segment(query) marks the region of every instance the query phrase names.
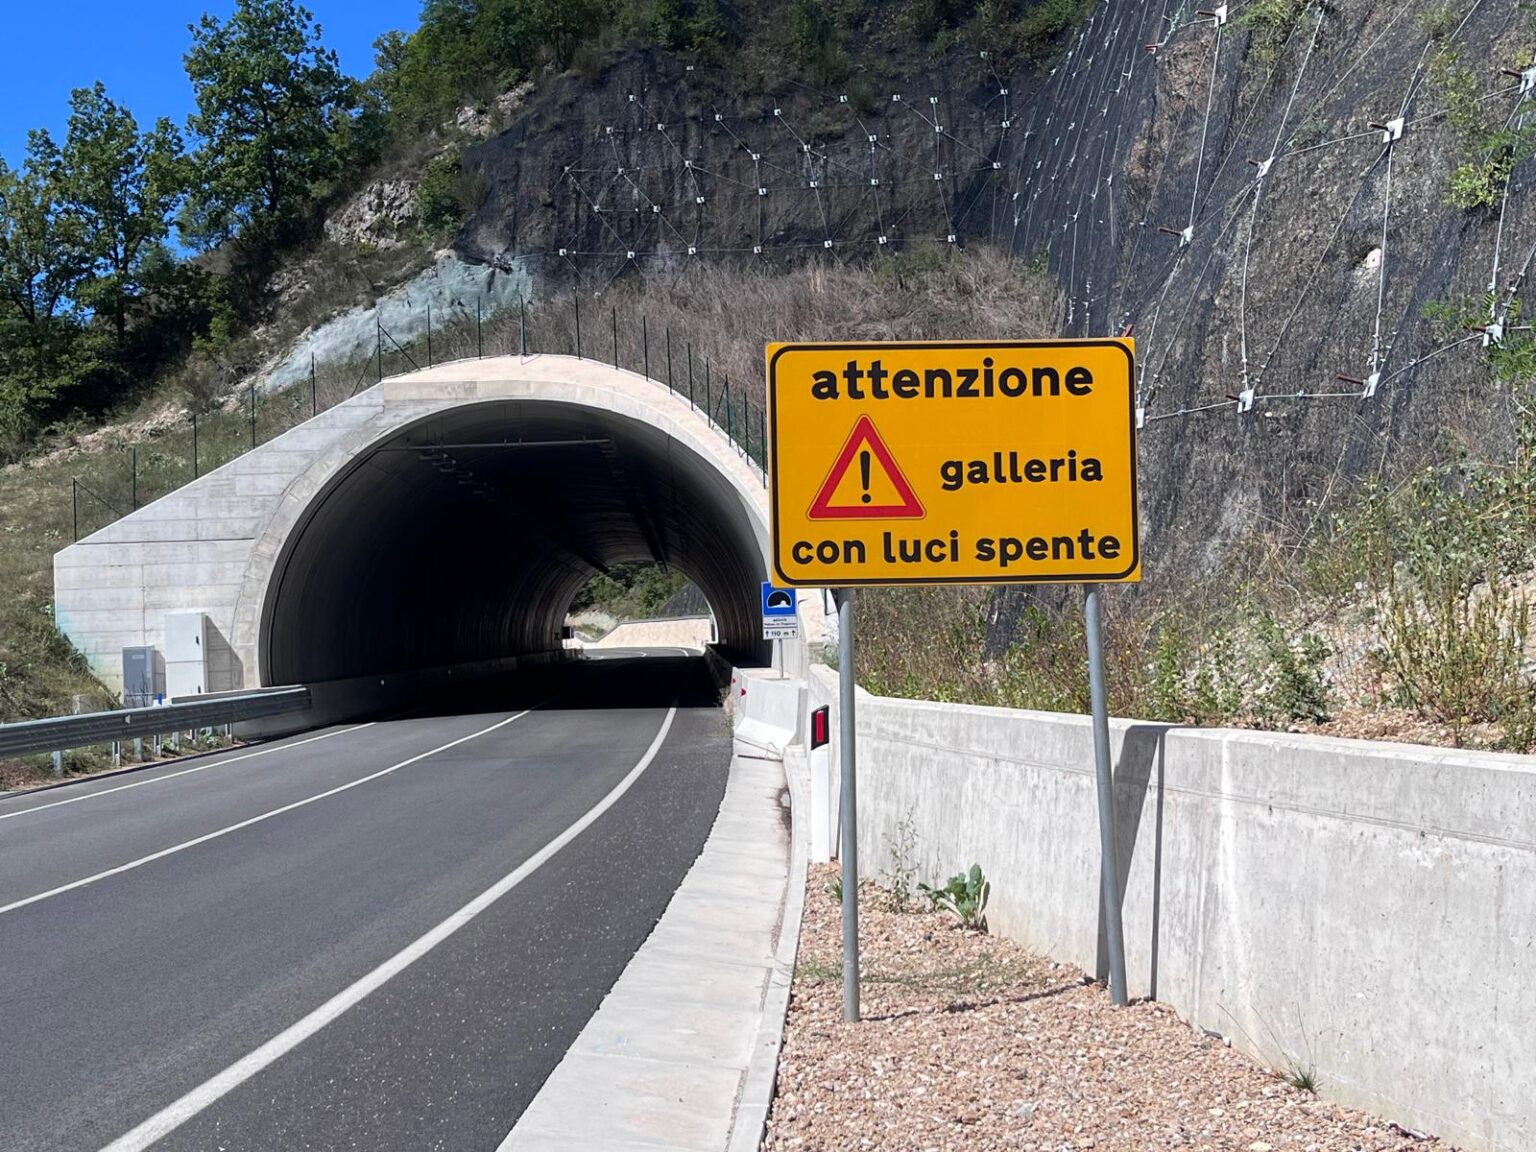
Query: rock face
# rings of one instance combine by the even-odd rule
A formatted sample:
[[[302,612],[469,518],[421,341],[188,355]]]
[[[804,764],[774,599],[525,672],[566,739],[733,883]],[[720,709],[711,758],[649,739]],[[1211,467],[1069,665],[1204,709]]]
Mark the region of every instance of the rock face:
[[[483,138],[499,130],[520,106],[533,88],[532,81],[526,81],[500,94],[486,106],[466,106],[458,110],[451,127],[459,133],[470,137]]]
[[[1425,0],[1367,0],[1234,6],[1232,17],[1195,15],[1189,5],[1102,0],[1047,70],[962,49],[847,91],[726,94],[731,83],[664,54],[632,54],[594,83],[566,75],[531,97],[506,131],[466,151],[465,166],[482,177],[486,198],[458,235],[457,247],[475,259],[525,261],[536,282],[600,287],[619,275],[677,273],[698,259],[764,262],[865,257],[896,249],[990,241],[1051,270],[1067,295],[1067,335],[1133,334],[1138,339],[1144,522],[1151,565],[1215,571],[1226,543],[1265,519],[1305,526],[1357,481],[1455,440],[1495,453],[1508,444],[1512,399],[1493,385],[1481,337],[1424,316],[1432,301],[1476,300],[1484,321],[1509,320],[1536,253],[1536,215],[1529,202],[1534,161],[1521,161],[1491,207],[1468,211],[1446,204],[1452,170],[1469,155],[1447,116],[1436,64],[1444,46],[1472,70],[1490,130],[1536,120],[1536,88],[1518,75],[1536,45],[1536,23],[1512,0],[1491,0],[1445,15]]]
[[[324,229],[327,239],[339,243],[366,245],[382,248],[398,247],[412,237],[418,220],[417,197],[418,181],[410,178],[398,178],[372,182],[325,222]]]

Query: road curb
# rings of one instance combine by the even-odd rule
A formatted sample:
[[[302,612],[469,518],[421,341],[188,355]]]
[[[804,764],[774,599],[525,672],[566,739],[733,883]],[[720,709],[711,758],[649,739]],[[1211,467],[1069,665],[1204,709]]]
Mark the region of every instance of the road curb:
[[[597,1148],[623,1152],[717,1152],[757,1146],[771,1099],[802,911],[806,852],[795,832],[794,798],[803,791],[802,780],[789,781],[784,762],[733,740],[729,775],[719,811],[704,846],[650,935],[501,1144],[498,1152],[567,1152]],[[783,800],[788,783],[791,799],[788,813]]]
[[[808,859],[807,828],[801,817],[809,787],[808,761],[802,748],[795,746],[789,749],[783,761],[790,798],[791,852],[780,931],[774,957],[774,965],[764,999],[762,1018],[734,1118],[727,1152],[756,1152],[764,1137],[768,1113],[775,1093],[777,1070],[797,954],[803,913]]]

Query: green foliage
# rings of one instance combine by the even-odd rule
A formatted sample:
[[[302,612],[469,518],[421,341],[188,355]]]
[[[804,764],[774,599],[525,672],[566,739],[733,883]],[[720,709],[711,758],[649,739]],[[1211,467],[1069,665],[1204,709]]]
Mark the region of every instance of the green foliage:
[[[417,192],[418,219],[423,230],[430,234],[442,233],[456,227],[464,214],[466,207],[461,198],[461,162],[457,153],[438,157],[429,162],[424,171]]]
[[[882,878],[887,888],[891,911],[899,913],[907,911],[911,905],[914,883],[917,873],[915,854],[917,836],[914,815],[909,810],[897,824],[888,846],[889,865]]]
[[[1264,678],[1255,695],[1255,714],[1265,720],[1283,719],[1322,722],[1329,717],[1329,692],[1324,666],[1331,653],[1323,639],[1314,632],[1305,632],[1293,637],[1272,616],[1264,615],[1257,624],[1256,639],[1264,665]]]
[[[925,884],[919,886],[920,891],[927,897],[933,910],[948,912],[956,917],[964,928],[972,930],[985,930],[985,911],[990,895],[990,882],[986,880],[979,864],[973,864],[968,872],[955,875],[944,886],[936,888]]]
[[[1303,1067],[1299,1065],[1292,1065],[1284,1078],[1290,1086],[1300,1091],[1316,1095],[1319,1089],[1321,1082],[1314,1067],[1310,1065]]]
[[[1250,31],[1250,50],[1255,59],[1266,65],[1273,64],[1312,0],[1252,0],[1237,17],[1236,24]]]
[[[1452,5],[1443,5],[1428,9],[1421,15],[1421,25],[1427,35],[1434,41],[1444,41],[1451,35],[1462,19],[1462,12]]]
[[[1242,714],[1244,706],[1241,669],[1231,631],[1216,627],[1203,644],[1195,642],[1193,622],[1169,614],[1156,629],[1151,666],[1151,675],[1147,690],[1150,706],[1146,711],[1147,718],[1198,724],[1220,724]]]
[[[913,38],[929,45],[932,52],[942,52],[957,43],[986,48],[1006,61],[1016,57],[1041,57],[1047,52],[1061,34],[1078,25],[1091,5],[1087,0],[922,0],[912,6],[909,21]]]
[[[996,670],[996,704],[1006,707],[1062,712],[1088,712],[1090,705],[1086,661],[1086,643],[1079,612],[1053,610],[1032,603],[1024,610],[1014,628],[1013,643],[1002,656]]]
[[[418,29],[407,36],[393,31],[375,42],[377,69],[368,86],[389,108],[393,134],[402,139],[439,125],[463,104],[484,102],[509,85],[546,66],[562,71],[580,63],[587,72],[601,71],[604,39],[621,26],[646,43],[660,42],[674,48],[699,47],[724,42],[729,26],[716,0],[653,0],[647,5],[634,0],[426,0]]]
[[[824,891],[831,901],[838,904],[843,903],[844,889],[841,873],[835,873],[825,882]]]
[[[73,91],[66,138],[59,160],[64,211],[76,221],[88,270],[77,297],[81,306],[110,318],[118,345],[125,340],[130,308],[147,291],[159,265],[156,259],[170,231],[169,219],[181,199],[188,181],[180,133],[168,120],[161,118],[150,131],[141,134],[132,113],[111,99],[100,82],[90,88]]]
[[[0,451],[10,455],[33,432],[53,401],[69,384],[79,325],[75,301],[90,271],[86,241],[79,218],[69,211],[64,192],[64,174],[59,151],[45,132],[31,132],[26,160],[21,170],[11,170],[0,158]]]
[[[207,13],[190,29],[194,40],[184,59],[198,107],[188,122],[199,143],[193,157],[194,184],[182,227],[185,236],[210,246],[241,233],[246,242],[279,243],[288,236],[316,193],[339,172],[340,157],[333,140],[357,103],[356,87],[341,73],[335,52],[324,47],[312,14],[293,0],[239,0],[232,15],[224,23]]]
[[[1430,79],[1442,102],[1446,120],[1456,137],[1460,160],[1453,168],[1445,199],[1447,204],[1465,210],[1497,208],[1515,166],[1536,153],[1536,124],[1508,126],[1493,110],[1476,69],[1464,61],[1457,46],[1449,41],[1449,28],[1439,31],[1447,22],[1452,29],[1461,17],[1453,11],[1432,20],[1431,36],[1441,41],[1431,59]]]
[[[1386,677],[1392,701],[1446,726],[1459,741],[1473,724],[1494,725],[1502,729],[1504,746],[1523,752],[1536,745],[1536,693],[1523,656],[1531,625],[1530,606],[1514,582],[1536,559],[1536,415],[1526,397],[1533,370],[1529,334],[1512,334],[1488,351],[1495,385],[1515,389],[1514,451],[1506,463],[1480,465],[1461,460],[1422,469],[1397,489],[1372,491],[1361,506],[1335,524],[1335,535],[1348,541],[1361,560],[1350,574],[1375,608],[1380,642],[1373,656]],[[1463,329],[1479,306],[1443,302],[1428,310],[1441,324]]]
[[[604,572],[594,574],[577,594],[570,608],[572,614],[592,609],[604,612],[618,619],[641,619],[654,617],[670,599],[686,585],[687,577],[659,562],[615,564]]]
[[[1453,170],[1446,198],[1448,204],[1464,210],[1497,207],[1513,166],[1511,159],[1507,154],[1488,157],[1480,161],[1470,161],[1460,164]]]
[[[1394,573],[1389,582],[1383,616],[1383,640],[1379,656],[1393,680],[1402,703],[1423,715],[1448,724],[1458,733],[1470,723],[1497,722],[1529,705],[1529,689],[1522,674],[1525,642],[1529,633],[1529,605],[1503,582],[1494,580],[1484,588],[1468,589],[1452,569],[1436,565],[1421,571],[1417,581]]]
[[[792,57],[811,85],[825,89],[839,85],[852,73],[852,64],[843,41],[842,33],[820,0],[790,0],[787,27]]]

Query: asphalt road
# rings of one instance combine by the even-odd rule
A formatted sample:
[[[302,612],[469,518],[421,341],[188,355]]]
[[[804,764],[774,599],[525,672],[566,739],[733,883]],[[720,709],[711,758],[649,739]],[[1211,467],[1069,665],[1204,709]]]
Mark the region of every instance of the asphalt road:
[[[554,684],[499,685],[455,712],[349,728],[0,801],[0,1147],[9,1152],[144,1147],[193,1150],[495,1149],[650,931],[706,838],[723,793],[730,741],[699,661],[655,652],[645,659],[603,659]]]

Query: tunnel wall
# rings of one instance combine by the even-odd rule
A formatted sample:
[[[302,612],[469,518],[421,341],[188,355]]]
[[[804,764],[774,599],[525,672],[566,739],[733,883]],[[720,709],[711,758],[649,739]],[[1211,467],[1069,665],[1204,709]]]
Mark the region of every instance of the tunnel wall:
[[[83,652],[97,675],[112,688],[121,688],[121,648],[134,645],[163,645],[164,614],[173,611],[201,611],[210,618],[210,691],[272,684],[265,630],[271,623],[271,592],[291,555],[295,534],[312,523],[327,494],[379,446],[424,423],[474,406],[517,403],[532,411],[545,402],[630,422],[705,470],[724,504],[734,507],[756,548],[755,566],[766,571],[767,513],[761,474],[702,416],[662,385],[630,372],[571,357],[539,356],[460,361],[387,380],[56,554],[56,619],[61,630]],[[715,606],[718,615],[742,620],[757,611],[756,587],[728,590],[738,602]]]

